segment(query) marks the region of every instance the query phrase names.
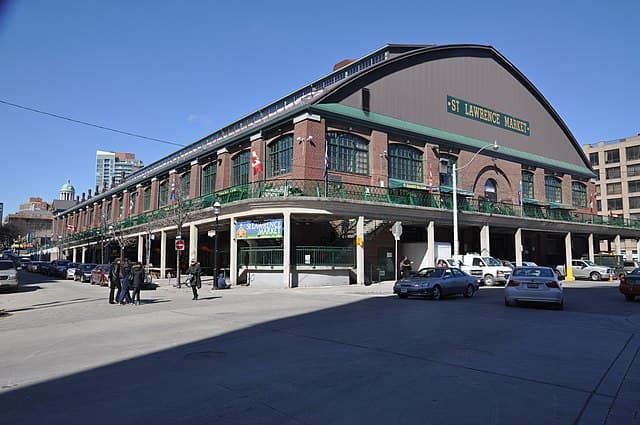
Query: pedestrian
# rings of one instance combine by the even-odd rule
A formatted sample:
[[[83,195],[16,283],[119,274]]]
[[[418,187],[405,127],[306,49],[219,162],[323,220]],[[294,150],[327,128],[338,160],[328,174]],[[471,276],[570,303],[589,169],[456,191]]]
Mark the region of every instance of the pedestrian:
[[[116,259],[112,262],[109,274],[110,287],[109,298],[109,304],[115,304],[116,302],[114,299],[114,292],[115,294],[115,299],[119,299],[121,291],[120,268],[120,259]],[[117,294],[115,292],[117,288]]]
[[[131,282],[133,287],[132,300],[132,304],[136,305],[136,296],[137,298],[137,305],[140,305],[140,291],[144,283],[145,277],[145,272],[140,262],[136,262],[131,270]]]
[[[220,289],[226,289],[230,288],[230,285],[227,284],[225,280],[224,275],[223,273],[219,273],[218,277],[217,278],[217,288]]]
[[[193,296],[192,300],[198,300],[198,293],[197,289],[201,287],[201,267],[195,258],[191,260],[191,264],[187,271],[190,276],[189,280],[191,288],[192,288]]]
[[[405,256],[400,264],[401,277],[409,277],[411,269],[411,261],[407,258],[409,257]]]
[[[121,288],[120,295],[117,301],[122,305],[126,304],[131,302],[131,297],[129,291],[129,284],[131,272],[131,266],[128,259],[125,259],[122,263],[120,268],[121,272]]]

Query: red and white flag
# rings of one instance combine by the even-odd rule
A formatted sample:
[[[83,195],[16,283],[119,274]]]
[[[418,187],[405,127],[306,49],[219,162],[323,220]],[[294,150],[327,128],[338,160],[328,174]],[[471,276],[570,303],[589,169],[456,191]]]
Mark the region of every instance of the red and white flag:
[[[430,165],[429,168],[429,193],[431,194],[433,191],[433,178],[432,169]]]
[[[595,194],[596,193],[592,192],[591,193],[589,196],[589,206],[591,213],[594,213],[595,207]]]
[[[66,230],[74,231],[75,229],[74,225],[72,224],[67,224],[66,228],[68,229]]]
[[[254,176],[258,174],[262,171],[262,164],[259,158],[258,157],[257,153],[252,146],[251,151],[251,163],[253,170],[253,172]]]

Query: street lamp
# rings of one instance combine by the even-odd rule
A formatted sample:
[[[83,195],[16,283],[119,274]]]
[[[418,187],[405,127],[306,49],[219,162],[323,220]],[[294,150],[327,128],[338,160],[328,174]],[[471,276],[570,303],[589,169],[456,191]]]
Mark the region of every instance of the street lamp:
[[[213,212],[215,216],[215,226],[212,235],[214,238],[214,251],[213,256],[214,254],[213,269],[213,288],[215,289],[217,286],[217,280],[218,276],[217,269],[217,260],[218,238],[217,232],[218,230],[218,223],[219,217],[221,210],[221,204],[217,199],[213,205]]]
[[[495,151],[499,150],[499,146],[495,140],[493,143],[489,143],[481,147],[464,166],[457,167],[455,161],[452,166],[453,200],[453,235],[454,255],[454,259],[458,259],[459,253],[458,228],[457,194],[457,170],[461,170],[470,165],[473,160],[478,156],[478,154],[487,148],[491,147]]]

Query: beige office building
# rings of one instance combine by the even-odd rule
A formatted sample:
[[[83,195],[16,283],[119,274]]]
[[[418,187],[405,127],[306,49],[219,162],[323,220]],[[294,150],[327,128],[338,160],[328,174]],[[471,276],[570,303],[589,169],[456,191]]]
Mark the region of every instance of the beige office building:
[[[585,145],[584,149],[597,176],[596,181],[596,205],[598,213],[630,219],[640,219],[640,135],[608,141],[602,141],[592,144]],[[629,258],[638,259],[637,240],[625,239],[622,244],[622,252]],[[605,240],[600,245],[601,251],[610,251]]]

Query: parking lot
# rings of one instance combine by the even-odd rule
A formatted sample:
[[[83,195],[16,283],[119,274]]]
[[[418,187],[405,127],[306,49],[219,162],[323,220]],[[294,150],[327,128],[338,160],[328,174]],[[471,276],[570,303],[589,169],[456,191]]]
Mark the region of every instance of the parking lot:
[[[146,422],[156,424],[515,424],[640,424],[640,301],[626,302],[613,282],[565,282],[565,310],[503,306],[502,287],[483,288],[471,299],[456,297],[438,301],[394,298],[390,282],[365,286],[283,289],[239,287],[217,292],[203,286],[199,301],[192,301],[190,288],[177,289],[165,280],[155,291],[142,291],[142,306],[108,305],[106,288],[25,273],[26,283],[19,293],[0,293],[0,408],[4,422],[20,424],[121,424]]]

